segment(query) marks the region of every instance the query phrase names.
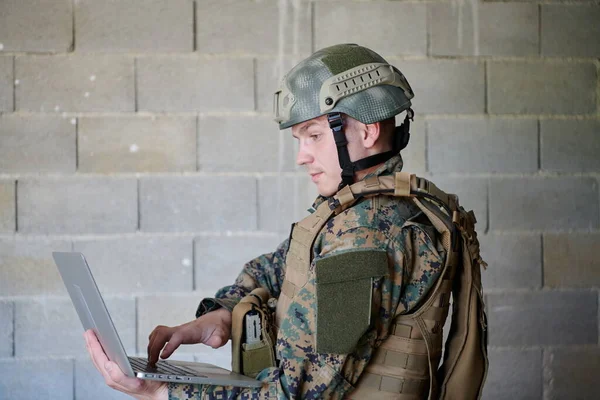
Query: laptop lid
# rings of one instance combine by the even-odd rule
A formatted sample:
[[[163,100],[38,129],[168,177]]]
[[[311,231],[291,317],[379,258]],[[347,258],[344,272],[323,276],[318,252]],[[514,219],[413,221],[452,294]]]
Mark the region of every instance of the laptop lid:
[[[94,330],[108,358],[116,363],[126,375],[139,378],[182,383],[180,379],[175,379],[175,375],[168,376],[153,372],[134,372],[118,334],[96,284],[88,264],[82,253],[74,252],[53,252],[53,257],[85,330],[90,329]],[[191,379],[185,379],[190,383],[240,386],[245,387],[260,387],[263,382],[227,370],[208,363],[200,363],[169,360],[168,363],[186,368],[195,372]]]
[[[53,252],[53,257],[78,315],[85,330],[93,329],[109,359],[117,364],[125,374],[131,377],[136,376],[128,360],[127,355],[110,316],[83,254],[72,252]]]

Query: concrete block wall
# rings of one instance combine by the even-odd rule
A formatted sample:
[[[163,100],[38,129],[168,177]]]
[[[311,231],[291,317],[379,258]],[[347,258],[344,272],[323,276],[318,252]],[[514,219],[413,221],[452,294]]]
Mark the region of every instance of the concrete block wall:
[[[593,399],[600,393],[599,299],[600,263],[596,256],[600,247],[600,6],[596,0],[483,1],[289,0],[4,0],[0,2],[0,398],[47,399],[125,399],[105,386],[84,353],[82,329],[52,261],[51,251],[82,251],[87,257],[128,352],[143,355],[148,333],[156,324],[181,324],[193,318],[198,301],[234,279],[245,261],[276,246],[288,234],[291,223],[303,216],[317,192],[295,162],[295,145],[288,131],[280,133],[270,118],[271,97],[283,72],[312,51],[337,42],[357,42],[374,48],[404,72],[415,91],[413,137],[404,153],[406,169],[430,178],[442,188],[460,195],[463,204],[477,213],[483,255],[490,265],[483,276],[489,319],[490,371],[483,399]],[[229,350],[190,346],[175,354],[181,359],[202,359],[228,366]]]

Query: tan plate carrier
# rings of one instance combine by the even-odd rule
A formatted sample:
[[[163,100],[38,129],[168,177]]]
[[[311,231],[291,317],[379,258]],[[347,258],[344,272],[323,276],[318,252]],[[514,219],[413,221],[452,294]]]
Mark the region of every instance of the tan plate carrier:
[[[457,196],[446,194],[429,181],[403,171],[389,176],[371,177],[342,189],[328,202],[322,203],[314,213],[294,225],[286,261],[286,274],[276,312],[276,325],[279,326],[298,290],[307,283],[308,268],[312,260],[312,246],[320,231],[328,220],[354,204],[361,197],[385,195],[410,198],[425,214],[439,233],[447,255],[443,270],[434,288],[417,310],[409,314],[398,315],[390,335],[377,350],[353,391],[345,398],[352,399],[380,399],[415,400],[430,399],[467,400],[480,398],[488,367],[486,321],[481,284],[480,266],[487,267],[479,252],[479,244],[474,227],[476,220],[473,211],[466,212],[459,204]],[[442,328],[448,315],[451,295],[453,299],[452,321],[442,365],[438,368],[442,354],[443,339]]]

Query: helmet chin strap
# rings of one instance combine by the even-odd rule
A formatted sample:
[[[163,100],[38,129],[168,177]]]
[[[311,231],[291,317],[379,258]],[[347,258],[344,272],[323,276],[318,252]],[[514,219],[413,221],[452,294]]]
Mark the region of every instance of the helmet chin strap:
[[[343,186],[354,184],[354,173],[369,168],[382,163],[391,158],[407,146],[410,136],[410,121],[413,120],[414,114],[413,110],[408,107],[404,122],[400,126],[395,128],[393,146],[393,150],[377,154],[352,162],[347,147],[348,143],[343,128],[343,122],[341,113],[331,113],[327,115],[330,128],[333,133],[337,149],[339,164],[342,169],[341,176],[342,180],[338,188],[339,191]]]

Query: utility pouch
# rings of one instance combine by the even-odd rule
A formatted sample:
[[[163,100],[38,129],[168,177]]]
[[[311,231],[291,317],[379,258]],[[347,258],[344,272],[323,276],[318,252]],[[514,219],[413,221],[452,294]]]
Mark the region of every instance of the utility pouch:
[[[326,353],[347,354],[353,350],[361,337],[367,330],[371,322],[372,279],[388,274],[387,255],[385,251],[374,250],[362,251],[348,252],[316,260],[317,322],[316,347],[318,353]]]
[[[234,308],[232,314],[232,371],[254,378],[263,369],[276,366],[274,347],[275,339],[273,325],[273,312],[268,306],[269,294],[264,288],[257,288],[242,299]]]

